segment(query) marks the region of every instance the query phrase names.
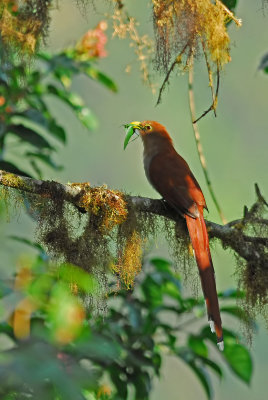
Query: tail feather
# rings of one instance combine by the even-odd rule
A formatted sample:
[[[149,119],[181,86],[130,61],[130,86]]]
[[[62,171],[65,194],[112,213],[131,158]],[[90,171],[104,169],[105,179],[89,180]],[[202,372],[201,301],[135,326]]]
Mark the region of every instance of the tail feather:
[[[198,266],[202,288],[206,303],[209,323],[212,331],[216,331],[217,341],[220,350],[223,350],[223,341],[222,326],[219,308],[218,298],[217,294],[214,270],[209,247],[209,240],[203,214],[203,209],[199,208],[199,218],[193,218],[187,215],[185,216],[189,233],[193,247],[197,264]]]

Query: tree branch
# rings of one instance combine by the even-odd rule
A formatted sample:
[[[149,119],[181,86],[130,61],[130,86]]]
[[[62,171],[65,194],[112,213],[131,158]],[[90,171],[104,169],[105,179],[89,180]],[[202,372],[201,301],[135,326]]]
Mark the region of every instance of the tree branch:
[[[238,27],[241,27],[242,25],[242,19],[240,19],[236,18],[233,12],[228,8],[227,8],[225,4],[223,4],[223,2],[219,0],[216,0],[216,1],[223,9],[226,13],[230,19],[231,20],[233,20]]]
[[[45,198],[59,197],[64,200],[71,203],[77,207],[79,211],[87,212],[81,208],[81,197],[86,193],[84,192],[97,189],[84,184],[63,184],[53,181],[44,181],[18,175],[0,170],[0,185],[20,191],[41,196]],[[206,222],[210,238],[216,238],[220,240],[224,248],[228,247],[235,251],[235,253],[249,262],[259,262],[260,258],[267,251],[268,243],[268,238],[257,236],[252,236],[245,234],[241,228],[244,224],[244,218],[241,218],[224,225],[220,225],[208,220]],[[184,218],[171,208],[165,201],[135,196],[123,195],[129,207],[135,209],[135,211],[154,214],[172,220],[185,227]],[[257,201],[251,208],[250,213],[258,202],[262,201],[263,205],[267,205],[264,198],[260,194],[259,188],[256,185],[256,192],[258,197]],[[259,221],[267,226],[267,219],[256,219]],[[246,214],[247,219],[249,214]]]

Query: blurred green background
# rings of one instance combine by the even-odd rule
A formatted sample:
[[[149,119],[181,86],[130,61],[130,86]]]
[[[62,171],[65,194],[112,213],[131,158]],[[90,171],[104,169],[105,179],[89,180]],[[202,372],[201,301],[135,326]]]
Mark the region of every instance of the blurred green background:
[[[197,155],[192,129],[188,105],[187,76],[173,74],[171,84],[165,91],[161,105],[155,107],[156,97],[141,81],[139,70],[134,54],[127,41],[115,39],[107,41],[108,57],[100,61],[100,68],[113,78],[119,89],[117,95],[82,77],[75,81],[74,88],[84,98],[86,103],[95,113],[100,121],[96,131],[88,133],[66,107],[53,100],[49,104],[55,116],[59,114],[68,133],[68,145],[59,149],[60,163],[65,167],[61,173],[46,169],[45,177],[63,182],[76,182],[89,181],[93,185],[106,184],[110,187],[145,196],[158,197],[147,181],[143,172],[141,143],[137,139],[124,153],[123,146],[124,131],[122,124],[134,120],[152,119],[157,120],[167,127],[180,154],[188,161],[204,192],[210,212],[208,218],[213,221],[220,222],[219,218],[208,192]],[[263,10],[261,0],[252,2],[239,0],[236,15],[243,19],[243,26],[239,30],[233,23],[230,28],[232,61],[222,73],[217,119],[211,113],[199,123],[201,135],[212,183],[228,221],[242,216],[243,206],[252,204],[255,197],[253,184],[257,181],[264,195],[268,196],[267,177],[268,78],[263,74],[256,71],[261,57],[267,50],[268,17]],[[87,15],[83,16],[73,0],[60,1],[59,9],[53,9],[48,48],[55,51],[72,45],[90,28],[94,27],[105,15],[107,3],[99,4],[97,13],[88,5]],[[266,372],[268,365],[267,331],[260,320],[260,331],[255,335],[252,347],[254,363],[254,372],[251,386],[247,387],[226,372],[227,378],[220,383],[214,378],[215,399],[221,400],[237,398],[259,400],[266,399]],[[167,357],[165,361],[166,366],[161,381],[156,381],[152,400],[159,400],[166,397],[170,400],[178,399],[178,391],[186,399],[206,399],[202,389],[192,378],[192,373],[182,363]],[[32,239],[35,225],[22,213],[1,226],[1,274],[7,276],[14,271],[18,256],[26,249],[8,240],[7,236],[21,233]],[[219,290],[235,286],[235,259],[215,244],[213,251],[214,262]],[[195,92],[198,115],[206,109],[210,102],[210,94],[204,62],[200,60],[196,65],[195,80]],[[140,20],[140,33],[151,33],[152,21],[151,10],[145,1],[127,2],[129,13]],[[168,256],[165,244],[160,239],[151,253]],[[130,75],[124,72],[125,68],[133,60],[133,66]],[[155,78],[160,86],[163,78],[155,74]],[[108,33],[112,32],[110,20]]]

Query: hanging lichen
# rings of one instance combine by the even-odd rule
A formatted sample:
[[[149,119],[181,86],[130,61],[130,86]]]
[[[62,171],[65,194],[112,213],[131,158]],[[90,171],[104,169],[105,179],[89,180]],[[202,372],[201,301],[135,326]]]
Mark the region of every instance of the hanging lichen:
[[[185,285],[190,287],[190,288],[197,298],[198,297],[199,289],[199,278],[197,272],[198,271],[193,251],[185,221],[183,220],[178,223],[165,219],[163,227],[163,232],[170,249],[171,257],[174,262],[174,266],[179,269],[182,273],[184,277],[184,281]]]
[[[142,255],[143,251],[144,243],[139,234],[134,230],[130,236],[125,238],[125,245],[122,251],[122,254],[118,254],[118,259],[116,264],[112,264],[111,268],[120,278],[121,282],[123,282],[126,288],[129,289],[133,287],[134,283],[135,277],[140,273],[142,265]]]
[[[136,212],[134,208],[127,207],[123,194],[118,191],[109,190],[104,186],[92,188],[89,184],[72,184],[71,187],[79,188],[78,192],[77,203],[79,210],[47,186],[42,196],[34,195],[27,195],[28,210],[38,221],[36,232],[36,239],[44,248],[51,257],[53,261],[75,265],[96,276],[99,283],[99,294],[89,300],[97,310],[105,309],[105,295],[108,291],[108,271],[112,270],[127,289],[132,287],[136,277],[141,270],[142,260],[145,246],[150,240],[154,239],[159,229],[163,231],[169,226],[168,235],[169,244],[173,249],[178,265],[184,264],[187,257],[189,239],[183,235],[178,239],[178,233],[174,227],[174,221],[166,222],[164,227],[163,219],[148,213]],[[81,214],[81,210],[87,211]]]
[[[3,186],[1,187],[0,188],[0,203],[3,203],[4,205],[5,212],[7,221],[9,221],[15,216],[19,215],[20,212],[24,201],[22,193],[20,191]],[[16,180],[12,181],[15,182]]]
[[[8,53],[12,51],[18,52],[20,54],[31,54],[35,52],[40,40],[44,40],[46,38],[49,24],[49,12],[52,1],[50,0],[27,0],[23,1],[19,0],[3,0],[0,5],[0,30],[3,49]]]
[[[153,8],[156,48],[156,52],[155,63],[157,70],[165,73],[165,78],[160,88],[157,101],[157,105],[160,103],[163,90],[169,82],[171,73],[177,65],[184,71],[188,69],[191,73],[194,66],[194,58],[200,54],[203,53],[208,73],[208,83],[211,89],[212,99],[212,105],[197,119],[192,123],[195,123],[213,109],[215,116],[217,107],[219,86],[220,72],[224,65],[231,60],[230,53],[230,39],[227,30],[227,25],[230,20],[234,20],[237,25],[241,26],[242,22],[219,0],[171,0],[167,1],[159,0],[153,0]],[[216,90],[214,88],[213,72],[215,72],[217,77]],[[192,85],[189,78],[189,83],[190,91]]]
[[[252,239],[248,243],[248,248],[253,247],[256,256],[253,261],[249,256],[245,261],[237,257],[237,262],[236,275],[238,276],[239,286],[245,293],[245,298],[242,300],[244,309],[250,318],[254,319],[257,314],[262,314],[268,325],[267,303],[268,305],[268,252],[267,248],[268,240],[268,228],[266,216],[268,212],[268,205],[256,185],[256,191],[258,199],[256,203],[248,211],[245,207],[244,218],[237,228],[243,233],[249,235]],[[239,235],[238,235],[232,239],[236,241],[238,246],[241,240]],[[253,238],[259,239],[258,241]]]
[[[158,69],[162,71],[167,72],[170,66],[171,61],[180,54],[184,53],[184,65],[189,64],[191,55],[197,55],[200,44],[203,49],[210,57],[211,61],[217,66],[221,67],[230,61],[230,39],[227,30],[226,25],[233,14],[223,5],[221,1],[201,0],[171,0],[167,1],[159,0],[153,0],[153,7],[154,21],[156,40],[156,48],[157,52],[155,61]],[[183,58],[178,61],[182,62]]]

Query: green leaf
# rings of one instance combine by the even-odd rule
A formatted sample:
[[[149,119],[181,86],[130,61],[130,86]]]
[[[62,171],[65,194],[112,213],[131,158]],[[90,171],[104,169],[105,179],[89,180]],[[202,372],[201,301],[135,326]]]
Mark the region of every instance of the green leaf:
[[[53,161],[49,155],[41,153],[26,152],[26,156],[30,158],[35,158],[43,162],[47,165],[56,170],[58,170],[58,171],[63,169],[63,166],[58,165]]]
[[[39,53],[38,52],[36,56],[38,56],[36,57],[42,60],[47,61],[49,62],[53,57],[54,56],[50,53],[48,53],[43,51]]]
[[[9,235],[8,237],[11,239],[16,241],[27,245],[38,250],[39,252],[43,252],[44,251],[42,247],[39,243],[35,242],[32,241],[22,237],[19,237],[15,235]]]
[[[21,124],[12,124],[7,127],[8,132],[15,134],[18,137],[23,141],[30,143],[33,146],[39,149],[45,149],[54,150],[56,149],[52,146],[51,146],[49,142],[36,132],[30,128]]]
[[[227,6],[229,10],[234,11],[234,10],[237,5],[237,0],[222,0],[222,4],[223,3]]]
[[[208,350],[206,345],[203,340],[199,337],[198,336],[190,335],[188,339],[188,346],[192,349],[194,353],[200,355],[198,356],[207,357],[208,355]]]
[[[228,343],[228,339],[225,342],[225,348],[223,354],[228,364],[233,371],[240,379],[249,384],[250,382],[253,370],[252,360],[249,351],[243,346],[239,344],[233,343]]]
[[[47,308],[48,297],[48,293],[50,293],[52,286],[53,288],[54,281],[52,276],[48,274],[44,273],[40,275],[39,275],[37,279],[33,280],[33,281],[27,291],[30,295],[32,297],[39,303],[39,306],[43,305]],[[47,320],[47,316],[46,314],[46,318]],[[51,330],[51,325],[50,328]]]
[[[176,284],[176,283],[171,281],[167,281],[163,287],[162,290],[163,294],[173,298],[179,301],[179,304],[181,299],[180,293],[180,289]]]
[[[156,308],[156,307],[161,305],[163,301],[163,298],[160,286],[154,282],[152,278],[148,276],[142,285],[142,290],[147,303],[149,308]]]
[[[212,398],[212,390],[208,375],[205,370],[201,367],[198,367],[193,361],[189,363],[188,364],[192,370],[195,374],[201,384],[203,388],[206,393],[208,400],[211,400]]]
[[[115,400],[123,400],[127,399],[128,395],[128,388],[125,379],[125,375],[123,371],[118,368],[114,368],[114,366],[113,364],[109,370],[109,373],[112,381],[118,392],[118,394],[115,398]]]
[[[76,53],[72,51],[67,51],[53,57],[51,55],[44,53],[39,53],[39,58],[46,62],[49,66],[49,68],[54,74],[55,78],[59,79],[64,86],[68,87],[71,82],[72,76],[76,74],[82,73],[94,80],[99,82],[113,92],[117,92],[117,87],[114,81],[104,73],[93,67],[91,63],[87,61],[82,62],[75,60]]]
[[[12,383],[11,388],[19,388],[23,387],[32,389],[30,393],[35,393],[35,389],[42,394],[42,387],[45,387],[44,383],[51,384],[54,386],[54,392],[58,393],[59,397],[65,400],[86,400],[81,392],[81,388],[79,384],[80,379],[86,381],[86,375],[89,382],[92,378],[89,373],[84,371],[77,363],[72,363],[70,368],[61,361],[59,355],[65,356],[69,360],[68,356],[46,343],[39,342],[35,342],[27,344],[18,344],[18,347],[6,352],[0,360],[0,371],[1,389],[10,389],[10,386],[5,377],[8,376]],[[41,399],[49,398],[41,396]],[[39,394],[37,397],[40,398]]]
[[[0,321],[1,323],[5,322],[9,319],[21,300],[22,300],[23,296],[21,292],[15,291],[16,292],[12,292],[1,298],[0,303]]]
[[[148,399],[149,394],[151,389],[151,381],[149,373],[147,371],[143,371],[142,374],[136,374],[136,376],[134,378],[135,388],[136,394],[135,398],[138,399],[143,400]]]
[[[233,371],[239,378],[249,384],[252,373],[252,362],[250,354],[246,347],[240,344],[237,344],[237,337],[234,332],[223,328],[224,346],[224,350],[221,354],[226,360]],[[211,333],[209,327],[206,327],[201,330],[200,336],[209,339],[216,347],[215,335]]]
[[[135,330],[133,331],[138,331],[142,329],[142,321],[141,310],[138,304],[134,304],[133,302],[127,302],[127,306],[129,311],[128,314],[129,322],[132,327]]]
[[[64,52],[51,56],[50,54],[44,53],[43,52],[38,54],[38,57],[47,63],[49,67],[49,70],[54,73],[56,77],[58,77],[62,74],[68,74],[68,76],[71,76],[80,72],[77,64],[74,59],[69,56]]]
[[[222,3],[226,5],[226,6],[231,12],[235,13],[235,9],[237,5],[238,0],[222,0]],[[233,20],[231,17],[228,21],[227,19],[227,24],[225,25],[229,26],[233,21]]]
[[[96,129],[97,125],[97,121],[96,118],[90,109],[85,106],[83,101],[81,97],[76,94],[68,92],[64,90],[60,89],[53,85],[48,85],[47,90],[48,88],[48,93],[52,94],[56,96],[61,100],[67,103],[73,110],[80,121],[87,129],[92,130]]]
[[[261,59],[260,63],[258,67],[258,70],[263,70],[264,73],[268,73],[268,53],[266,53]]]
[[[9,172],[23,176],[30,177],[30,175],[24,171],[15,166],[13,163],[6,161],[0,161],[0,169],[4,170],[8,172]]]
[[[198,358],[205,364],[211,368],[212,370],[218,374],[219,378],[222,378],[223,374],[221,369],[218,364],[217,364],[208,358],[199,356]]]
[[[250,317],[247,314],[242,308],[235,306],[224,306],[220,308],[221,313],[222,312],[225,312],[239,319],[240,320],[253,325],[255,321],[251,320],[250,321]]]
[[[134,135],[135,131],[135,128],[134,127],[130,125],[127,129],[126,132],[126,134],[124,142],[124,150],[125,150],[129,142],[130,138]]]
[[[207,396],[208,400],[212,400],[212,390],[208,374],[204,368],[196,364],[196,359],[195,359],[193,354],[187,349],[182,349],[177,352],[178,356],[189,366],[196,376],[201,384]]]
[[[158,270],[163,271],[170,271],[171,263],[167,260],[160,258],[152,258],[154,259],[150,259],[150,263],[155,266]]]
[[[231,288],[233,289],[228,289],[222,292],[220,292],[218,293],[218,297],[226,299],[238,299],[245,298],[245,293],[243,291],[236,289]]]
[[[67,282],[70,283],[76,283],[79,289],[81,289],[86,293],[90,293],[90,294],[94,293],[96,294],[98,290],[98,283],[94,276],[86,272],[80,268],[74,265],[70,264],[63,264],[59,269],[59,276],[62,280]]]
[[[65,131],[61,126],[57,124],[56,120],[51,115],[46,106],[42,103],[42,111],[32,108],[19,114],[15,114],[20,118],[19,122],[26,125],[26,121],[24,123],[24,119],[27,120],[28,125],[30,124],[37,131],[41,133],[45,131],[52,135],[57,139],[64,143],[66,142],[66,135]]]
[[[83,338],[77,340],[74,345],[75,350],[76,354],[80,354],[82,358],[88,357],[91,359],[98,361],[106,365],[111,364],[115,359],[119,357],[121,350],[120,345],[116,342],[99,333],[97,334],[88,332],[88,326],[86,334]]]
[[[76,114],[81,123],[88,129],[90,130],[94,130],[97,128],[98,124],[97,120],[95,116],[89,108],[85,107],[81,107],[81,109],[80,110],[76,110]]]
[[[39,179],[42,179],[43,175],[41,170],[37,162],[33,159],[31,159],[30,162],[31,165],[36,174]]]
[[[7,237],[9,238],[16,241],[31,247],[39,252],[39,256],[42,261],[46,261],[49,260],[49,257],[40,244],[36,242],[29,240],[25,238],[14,235],[11,235]],[[35,264],[38,264],[39,259],[37,259],[37,263]]]
[[[210,328],[206,325],[201,331],[199,335],[201,337],[205,339],[209,339],[215,346],[217,346],[215,334],[211,332]],[[233,332],[224,328],[223,331],[224,342],[226,342],[227,339],[229,342],[236,343],[237,339],[237,335]]]
[[[55,118],[53,118],[50,114],[46,113],[45,116],[47,123],[47,131],[49,131],[49,133],[56,137],[56,138],[64,143],[66,143],[66,134],[64,129],[57,123]]]
[[[158,353],[154,353],[152,357],[152,360],[154,365],[154,369],[158,377],[159,375],[160,377],[160,371],[162,363],[162,359],[160,353],[160,352]]]
[[[109,89],[110,90],[117,93],[118,89],[114,81],[106,75],[90,65],[90,64],[81,63],[80,66],[82,72],[94,80],[99,82]]]

